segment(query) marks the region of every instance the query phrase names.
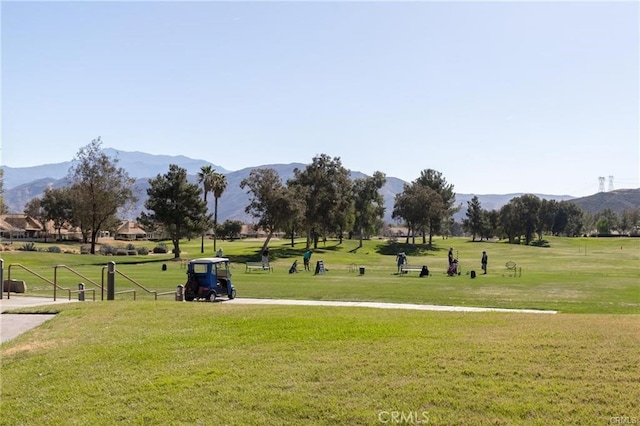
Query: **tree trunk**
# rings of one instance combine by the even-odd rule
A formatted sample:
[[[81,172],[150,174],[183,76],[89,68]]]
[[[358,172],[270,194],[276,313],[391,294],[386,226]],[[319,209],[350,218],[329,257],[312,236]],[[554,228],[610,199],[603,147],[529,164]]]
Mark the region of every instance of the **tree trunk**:
[[[218,197],[214,197],[214,221],[213,228],[214,252],[216,251],[217,239],[217,222],[218,202]]]

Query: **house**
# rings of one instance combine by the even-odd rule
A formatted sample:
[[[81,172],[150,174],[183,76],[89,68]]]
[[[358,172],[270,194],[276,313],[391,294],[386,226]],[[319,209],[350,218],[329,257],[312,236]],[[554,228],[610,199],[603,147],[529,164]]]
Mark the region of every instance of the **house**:
[[[146,232],[138,223],[132,221],[126,220],[128,221],[123,221],[117,229],[114,237],[115,239],[132,241],[137,240],[146,240],[148,236]]]
[[[0,237],[8,240],[18,239],[31,240],[40,237],[44,232],[44,227],[39,221],[26,214],[7,214],[5,215],[0,215]]]

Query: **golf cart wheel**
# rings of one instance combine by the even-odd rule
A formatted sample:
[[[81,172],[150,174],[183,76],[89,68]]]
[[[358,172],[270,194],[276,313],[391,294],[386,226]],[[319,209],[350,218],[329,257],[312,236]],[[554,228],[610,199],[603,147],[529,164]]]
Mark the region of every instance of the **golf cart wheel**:
[[[229,299],[234,299],[236,296],[236,290],[234,287],[228,296]]]
[[[194,300],[194,296],[191,294],[186,294],[185,296],[185,300],[188,301],[192,301]]]
[[[213,290],[212,292],[210,292],[207,298],[208,301],[211,302],[215,302],[216,298],[216,294]]]

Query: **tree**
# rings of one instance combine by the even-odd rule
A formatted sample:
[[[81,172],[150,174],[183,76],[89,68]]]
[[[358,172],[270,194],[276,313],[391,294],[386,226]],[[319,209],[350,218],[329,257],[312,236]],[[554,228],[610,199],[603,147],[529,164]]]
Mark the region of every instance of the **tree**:
[[[203,197],[206,206],[207,204],[207,194],[212,191],[215,169],[210,165],[203,165],[198,173],[198,182],[203,185]],[[204,231],[201,235],[201,253],[204,253]],[[214,226],[215,229],[215,223]]]
[[[218,233],[221,238],[226,238],[231,239],[239,237],[243,226],[242,222],[238,220],[226,220],[224,223],[218,226]]]
[[[307,249],[312,241],[315,249],[317,247],[319,236],[335,232],[341,239],[343,230],[347,229],[349,223],[352,219],[352,185],[349,176],[349,170],[343,167],[339,157],[331,158],[327,154],[322,154],[313,158],[312,162],[304,170],[294,169],[294,178],[287,183],[289,187],[298,185],[303,188],[299,192],[305,195],[305,223],[307,238]]]
[[[240,186],[243,189],[248,188],[247,194],[250,194],[250,203],[245,207],[245,212],[258,220],[257,225],[267,233],[267,237],[263,243],[262,252],[267,248],[270,240],[275,232],[283,228],[286,223],[292,216],[292,207],[291,200],[287,191],[282,182],[282,181],[276,170],[269,168],[259,168],[251,171],[249,176],[241,181]]]
[[[370,177],[355,179],[353,182],[353,192],[355,219],[355,225],[354,230],[359,234],[359,248],[363,246],[364,233],[370,234],[374,232],[376,224],[378,223],[377,219],[384,217],[384,200],[382,196],[379,192],[386,182],[386,176],[381,172],[377,171]]]
[[[130,178],[125,170],[117,167],[118,159],[111,159],[101,151],[101,141],[98,137],[88,145],[80,149],[75,159],[75,165],[70,168],[69,178],[72,183],[71,187],[74,195],[74,206],[73,217],[80,226],[84,236],[91,235],[91,254],[95,254],[95,247],[99,233],[116,220],[116,214],[120,208],[136,201],[133,191],[134,179]]]
[[[142,225],[153,224],[160,224],[172,241],[174,257],[179,258],[181,253],[179,244],[180,239],[199,234],[204,231],[210,222],[211,218],[207,213],[207,205],[201,197],[201,191],[198,185],[189,183],[186,170],[174,164],[170,164],[168,172],[164,175],[159,175],[154,179],[149,180],[150,187],[146,190],[148,197],[144,206],[150,213],[142,212],[138,220]]]
[[[429,230],[429,245],[432,245],[432,238],[435,233],[441,232],[442,223],[446,222],[447,219],[452,217],[460,208],[455,206],[455,194],[453,184],[448,184],[442,173],[432,169],[427,169],[422,171],[420,176],[415,180],[416,184],[422,185],[431,189],[439,196],[441,202],[432,202],[430,206],[429,216],[427,225]]]
[[[214,197],[214,236],[214,251],[216,251],[217,235],[217,228],[218,206],[218,201],[221,197],[227,187],[227,183],[226,178],[223,174],[215,172],[213,176],[212,185],[212,190]]]
[[[558,233],[563,232],[565,235],[573,237],[581,235],[584,228],[584,212],[574,203],[566,201],[560,202],[560,214],[565,217],[564,227],[558,229]]]
[[[4,201],[4,169],[0,169],[0,214],[7,214],[7,209],[6,205]]]
[[[44,241],[46,244],[47,240],[46,217],[46,212],[42,205],[42,199],[38,197],[32,199],[25,205],[24,212],[27,215],[32,217],[37,220],[43,225],[44,231]]]
[[[472,233],[472,241],[475,241],[477,235],[482,233],[483,223],[483,210],[480,202],[478,197],[474,195],[471,200],[467,202],[467,210],[466,215],[467,219],[463,223],[466,231]]]
[[[407,235],[407,244],[409,241],[409,235],[411,235],[415,245],[415,235],[421,233],[423,237],[423,243],[425,243],[425,231],[431,219],[441,212],[443,207],[441,197],[431,188],[414,181],[410,184],[405,184],[403,188],[403,192],[396,194],[392,216],[395,219],[405,219],[409,231]],[[429,244],[433,243],[430,237]]]
[[[603,223],[607,223],[607,232],[602,232],[600,226],[598,226],[598,233],[602,234],[605,233],[609,234],[613,231],[617,231],[619,222],[617,213],[609,208],[607,208],[599,213],[598,223],[601,223],[601,220],[604,219]]]
[[[514,206],[514,210],[518,221],[519,236],[525,235],[525,244],[529,244],[532,240],[535,232],[538,229],[539,213],[541,203],[540,198],[532,194],[525,194],[510,201]]]
[[[71,190],[68,186],[63,188],[49,188],[44,193],[41,202],[41,206],[45,213],[45,221],[53,221],[53,225],[58,234],[58,240],[61,240],[61,230],[62,228],[71,224],[73,220],[73,195]]]

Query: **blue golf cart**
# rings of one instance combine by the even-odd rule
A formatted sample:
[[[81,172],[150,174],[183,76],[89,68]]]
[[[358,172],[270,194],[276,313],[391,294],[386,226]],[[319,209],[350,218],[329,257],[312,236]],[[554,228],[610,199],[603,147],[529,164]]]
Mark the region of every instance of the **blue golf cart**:
[[[236,296],[236,290],[232,284],[228,258],[213,257],[211,258],[199,258],[191,260],[188,265],[187,272],[187,282],[184,289],[186,301],[201,300],[213,302],[219,297],[226,297],[233,300]]]

